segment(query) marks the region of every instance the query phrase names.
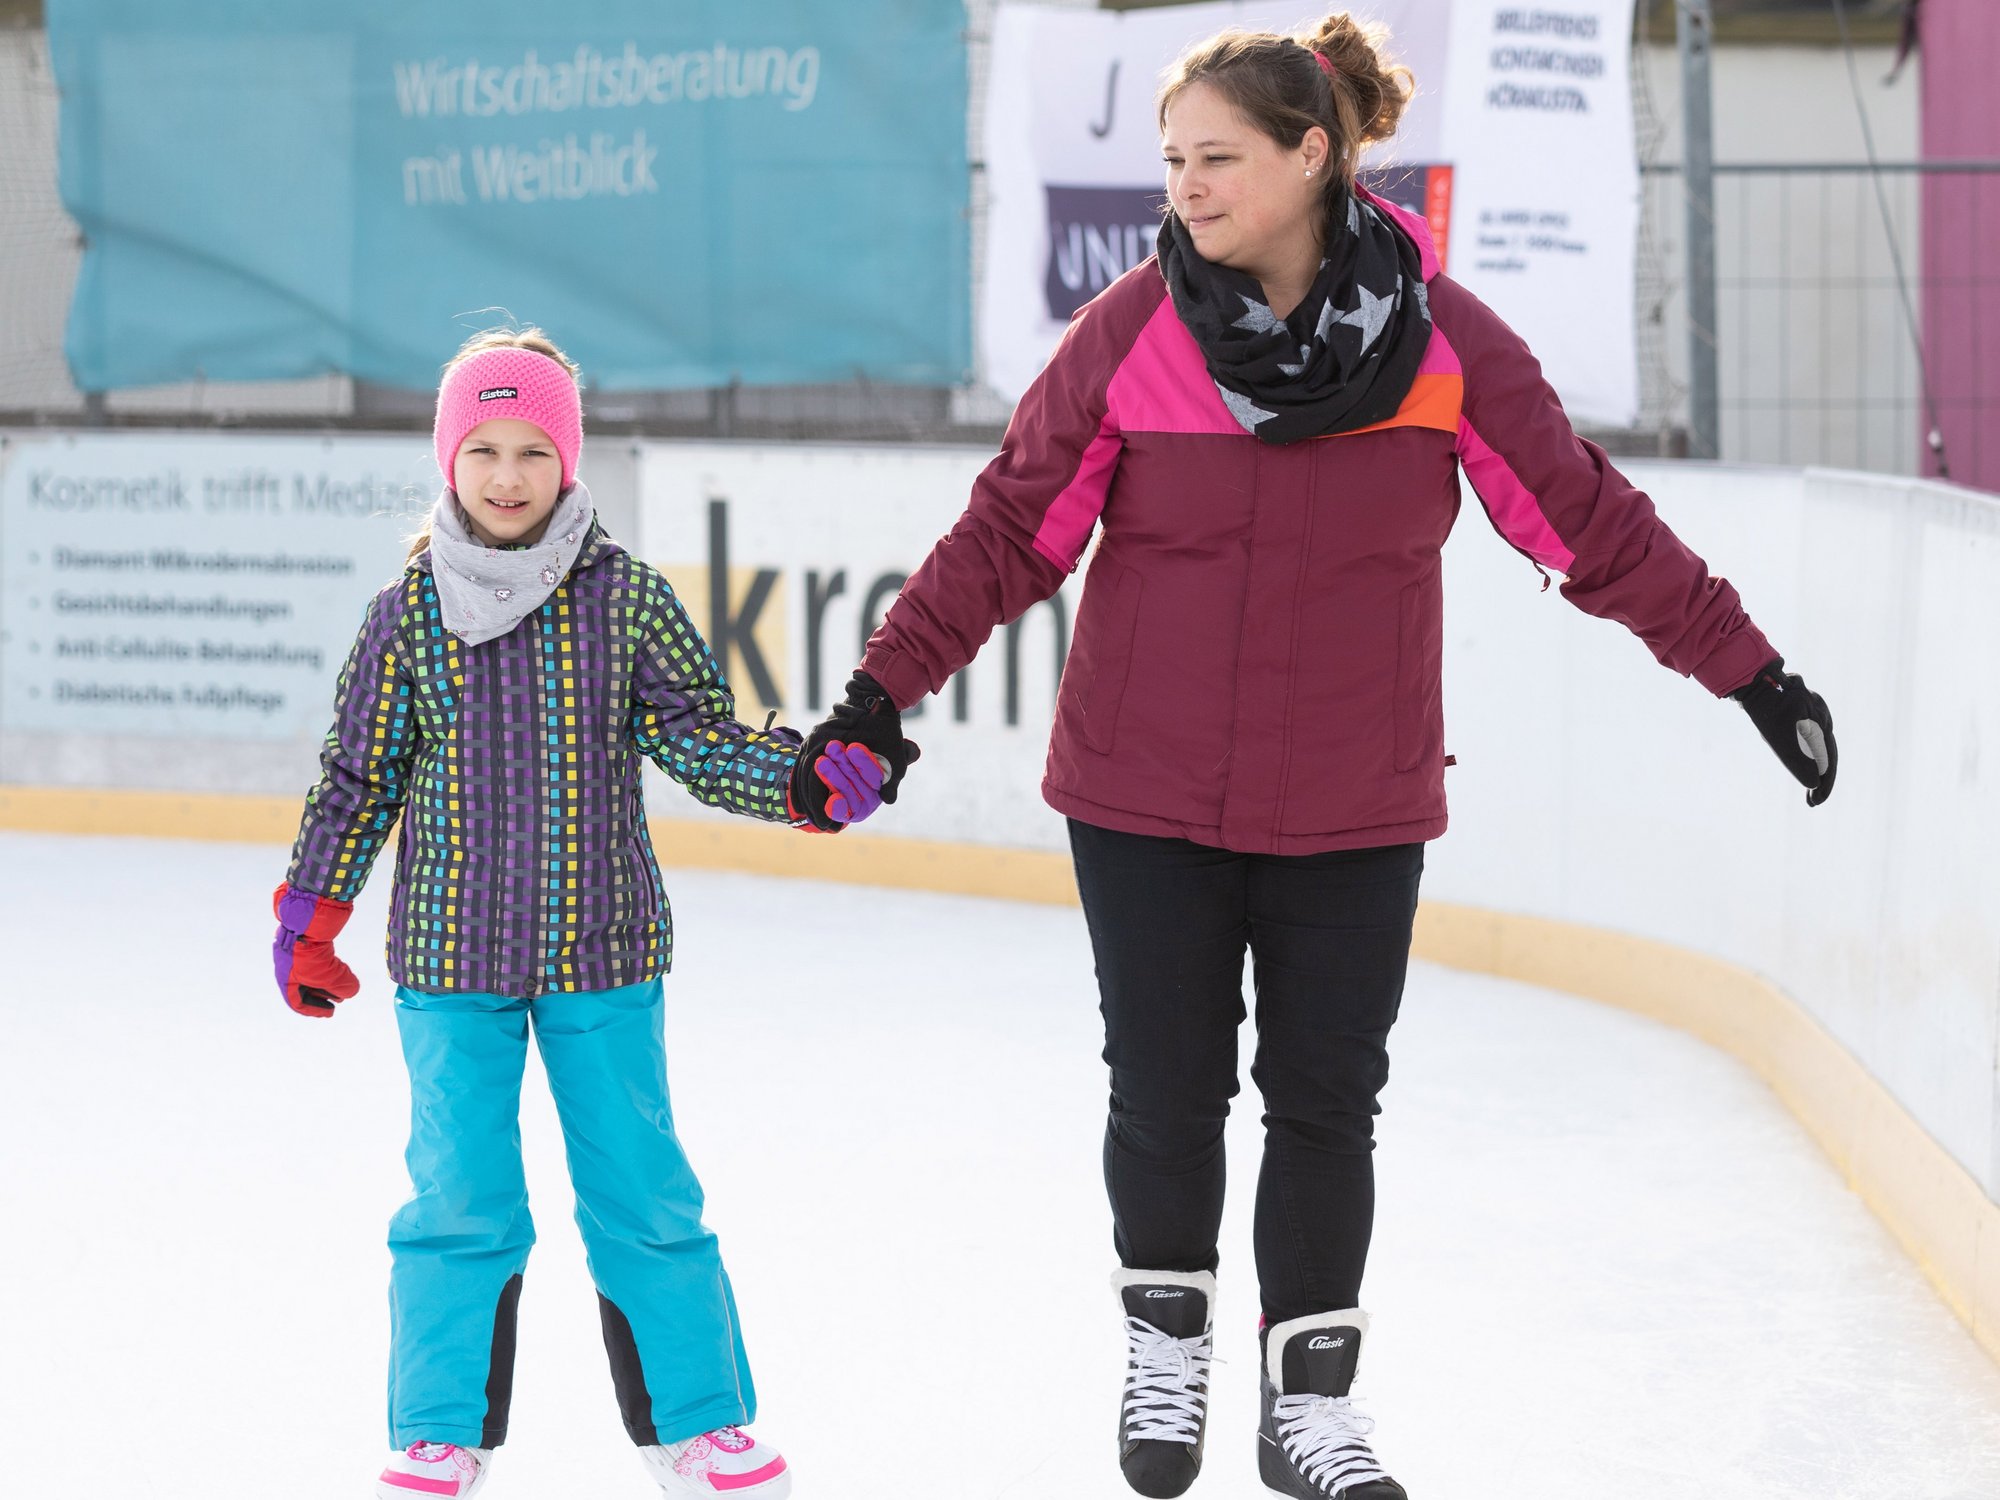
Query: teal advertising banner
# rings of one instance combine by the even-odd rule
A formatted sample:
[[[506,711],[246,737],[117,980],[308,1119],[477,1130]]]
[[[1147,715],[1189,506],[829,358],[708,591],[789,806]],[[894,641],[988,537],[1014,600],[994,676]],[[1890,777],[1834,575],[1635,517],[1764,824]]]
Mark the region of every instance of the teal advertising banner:
[[[465,334],[507,316],[546,327],[604,391],[870,380],[942,385],[965,381],[971,365],[964,14],[959,0],[595,0],[586,6],[495,0],[473,7],[386,0],[48,0],[47,24],[61,98],[60,183],[87,242],[66,337],[75,382],[88,392],[198,378],[252,381],[339,372],[424,390]]]

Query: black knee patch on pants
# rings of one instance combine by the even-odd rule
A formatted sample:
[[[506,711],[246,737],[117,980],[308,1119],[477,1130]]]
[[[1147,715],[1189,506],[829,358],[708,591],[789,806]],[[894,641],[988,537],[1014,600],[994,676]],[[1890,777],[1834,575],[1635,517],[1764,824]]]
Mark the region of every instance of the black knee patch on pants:
[[[628,1434],[637,1445],[655,1446],[660,1440],[652,1418],[652,1399],[647,1388],[634,1336],[627,1317],[601,1291],[598,1296],[604,1339],[622,1419]]]
[[[504,1284],[496,1305],[488,1377],[486,1385],[487,1411],[482,1427],[481,1447],[492,1448],[504,1443],[508,1430],[517,1339],[518,1306],[524,1278],[518,1272]]]

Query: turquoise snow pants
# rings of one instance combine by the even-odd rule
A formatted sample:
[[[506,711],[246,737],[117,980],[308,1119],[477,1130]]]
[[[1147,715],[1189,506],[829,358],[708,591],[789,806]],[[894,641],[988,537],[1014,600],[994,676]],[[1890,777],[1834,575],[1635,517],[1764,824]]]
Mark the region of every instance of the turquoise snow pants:
[[[399,988],[396,1012],[412,1090],[412,1127],[406,1159],[414,1193],[392,1219],[390,1436],[397,1449],[421,1440],[490,1448],[505,1440],[512,1385],[516,1308],[533,1234],[522,1163],[517,1110],[531,1025],[563,1127],[568,1165],[623,1421],[635,1444],[671,1442],[754,1417],[755,1398],[731,1290],[714,1236],[701,1223],[703,1195],[673,1130],[665,1071],[662,986],[657,980],[607,991],[555,993],[530,1001],[489,994],[434,994]]]

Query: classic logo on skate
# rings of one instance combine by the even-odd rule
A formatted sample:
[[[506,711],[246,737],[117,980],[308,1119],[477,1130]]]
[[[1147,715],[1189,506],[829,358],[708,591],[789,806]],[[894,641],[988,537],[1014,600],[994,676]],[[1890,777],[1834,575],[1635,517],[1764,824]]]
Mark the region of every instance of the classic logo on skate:
[[[1145,1299],[1178,1299],[1185,1295],[1184,1290],[1156,1289],[1149,1289],[1144,1293]]]
[[[482,402],[494,399],[518,399],[518,388],[512,387],[500,387],[482,390],[477,398]]]
[[[1338,1349],[1344,1347],[1346,1340],[1342,1338],[1330,1338],[1326,1336],[1319,1336],[1312,1339],[1307,1346],[1308,1350]]]

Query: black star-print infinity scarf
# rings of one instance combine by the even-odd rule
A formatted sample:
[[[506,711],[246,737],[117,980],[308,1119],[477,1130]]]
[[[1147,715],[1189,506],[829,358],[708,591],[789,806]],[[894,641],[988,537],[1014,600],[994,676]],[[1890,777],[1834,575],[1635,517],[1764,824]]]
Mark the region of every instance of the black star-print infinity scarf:
[[[1394,416],[1412,385],[1432,328],[1417,246],[1370,203],[1349,192],[1335,200],[1326,229],[1326,258],[1304,300],[1284,320],[1276,317],[1252,276],[1202,259],[1177,215],[1168,214],[1158,237],[1158,259],[1179,316],[1195,339],[1226,405],[1245,429],[1264,442],[1279,444],[1366,427]]]

